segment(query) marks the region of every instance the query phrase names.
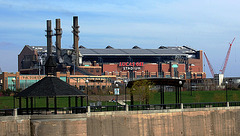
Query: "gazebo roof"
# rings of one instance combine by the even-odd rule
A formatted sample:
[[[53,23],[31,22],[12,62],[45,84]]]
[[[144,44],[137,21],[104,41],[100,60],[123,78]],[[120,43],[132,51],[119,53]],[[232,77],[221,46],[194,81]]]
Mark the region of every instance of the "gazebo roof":
[[[32,85],[16,95],[16,97],[45,97],[62,96],[86,96],[86,94],[82,92],[73,86],[72,86],[67,83],[56,77],[46,77]]]
[[[147,81],[151,82],[156,85],[167,85],[171,86],[182,87],[183,85],[186,81],[187,80],[181,79],[165,78],[147,78],[145,79],[139,79],[131,81],[128,82],[127,87],[130,88],[133,86],[134,82],[144,80],[149,80]],[[179,84],[180,82],[181,80],[181,84]]]

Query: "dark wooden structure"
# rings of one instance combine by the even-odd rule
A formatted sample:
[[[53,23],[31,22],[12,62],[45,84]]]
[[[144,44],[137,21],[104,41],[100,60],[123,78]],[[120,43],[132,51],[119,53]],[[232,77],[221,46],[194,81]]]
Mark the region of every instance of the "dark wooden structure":
[[[164,104],[164,86],[174,86],[175,88],[176,104],[178,104],[182,102],[181,97],[181,91],[183,86],[186,81],[187,80],[181,79],[165,78],[144,78],[146,79],[141,79],[129,81],[127,87],[130,88],[133,86],[134,82],[143,80],[147,80],[155,85],[159,85],[160,87],[160,100],[161,100],[160,104]],[[133,96],[131,93],[131,105],[134,105]]]
[[[21,114],[23,110],[22,103],[22,98],[26,99],[26,110],[26,114],[29,114],[29,110],[31,110],[30,114],[34,114],[34,106],[33,108],[34,103],[33,98],[40,97],[45,97],[46,99],[46,107],[41,107],[41,108],[46,110],[47,112],[49,109],[49,98],[54,98],[54,113],[57,114],[57,108],[58,110],[57,103],[57,97],[68,97],[68,108],[71,108],[71,98],[75,96],[75,113],[77,113],[78,103],[78,99],[80,96],[81,100],[81,105],[79,106],[83,107],[83,97],[87,95],[73,86],[72,86],[58,78],[54,76],[56,72],[56,58],[52,56],[49,56],[47,61],[45,65],[46,77],[27,88],[21,92],[14,96],[14,108],[15,106],[15,99],[18,98],[19,100],[19,108],[20,114]],[[29,98],[30,100],[30,109],[29,106]],[[86,111],[86,106],[85,109]]]
[[[54,113],[57,114],[57,97],[68,97],[68,107],[72,107],[71,104],[71,98],[74,97],[75,97],[75,108],[79,107],[78,106],[78,99],[80,96],[81,100],[81,105],[79,106],[83,107],[83,97],[87,96],[87,95],[73,86],[72,86],[67,83],[56,77],[46,77],[29,87],[24,90],[16,95],[15,98],[17,98],[19,101],[19,110],[20,112],[23,107],[22,106],[22,99],[26,99],[26,114],[30,114],[29,113],[33,114],[33,106],[35,102],[34,103],[33,98],[44,97],[46,98],[46,107],[40,107],[42,108],[46,108],[47,111],[49,108],[49,98],[54,98]],[[29,99],[30,101],[30,105],[31,105],[29,109]]]

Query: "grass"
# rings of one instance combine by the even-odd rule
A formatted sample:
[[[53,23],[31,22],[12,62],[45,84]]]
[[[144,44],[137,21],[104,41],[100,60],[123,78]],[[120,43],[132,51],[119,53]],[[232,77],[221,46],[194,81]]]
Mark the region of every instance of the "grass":
[[[189,91],[185,91],[181,92],[182,99],[182,103],[191,103],[208,102],[225,102],[226,100],[226,91],[220,90],[222,91],[193,91],[191,96],[191,92]],[[240,101],[240,91],[236,90],[228,90],[228,101]],[[165,92],[165,96],[164,101],[165,99],[165,104],[175,103],[175,92]],[[150,100],[150,104],[159,104],[160,102],[160,93],[156,92],[155,92]]]
[[[182,103],[189,103],[210,102],[225,102],[226,100],[226,91],[221,90],[223,91],[193,91],[192,96],[190,91],[185,91],[181,92],[182,99]],[[0,109],[9,109],[14,108],[13,105],[14,105],[14,101],[12,96],[6,96],[4,97],[0,97]],[[228,101],[240,101],[240,91],[236,90],[228,90]],[[33,107],[46,107],[46,98],[40,97],[34,98],[34,103]],[[160,104],[160,93],[158,92],[152,92],[150,96],[150,104]],[[165,104],[175,103],[175,92],[165,92]],[[64,97],[59,97],[57,100],[57,106],[60,107],[68,107],[68,98]],[[54,107],[54,98],[49,98],[49,108]],[[102,105],[114,105],[117,103],[102,101]],[[71,106],[74,107],[75,105],[75,98],[71,97]],[[26,100],[22,98],[22,107],[26,107]],[[15,102],[15,107],[19,107],[18,99],[16,99]],[[79,105],[80,107],[81,103],[80,97],[78,100],[78,107]],[[86,100],[84,97],[83,102],[84,107],[86,104]],[[136,101],[134,103],[135,105],[140,104],[140,102]],[[31,106],[30,103],[30,98],[29,101],[29,107]],[[93,102],[95,101],[91,101],[89,103]]]

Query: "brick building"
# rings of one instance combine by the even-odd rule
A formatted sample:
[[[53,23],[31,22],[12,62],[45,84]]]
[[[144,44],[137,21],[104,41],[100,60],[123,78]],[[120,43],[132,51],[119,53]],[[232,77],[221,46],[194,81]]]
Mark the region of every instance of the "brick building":
[[[159,77],[168,78],[195,79],[201,78],[205,78],[206,74],[203,72],[202,51],[200,50],[195,50],[186,46],[182,46],[170,47],[161,46],[157,49],[142,49],[136,46],[131,49],[115,49],[109,46],[104,49],[90,49],[80,46],[79,49],[79,66],[74,65],[74,49],[61,49],[61,61],[62,62],[58,61],[58,71],[62,73],[70,72],[73,75],[91,75],[95,76],[108,75],[115,75],[118,79],[133,78]],[[21,74],[44,74],[44,65],[47,55],[47,51],[46,47],[42,46],[30,46],[26,45],[21,52],[18,57],[18,69]],[[54,56],[56,52],[53,47],[52,55]]]

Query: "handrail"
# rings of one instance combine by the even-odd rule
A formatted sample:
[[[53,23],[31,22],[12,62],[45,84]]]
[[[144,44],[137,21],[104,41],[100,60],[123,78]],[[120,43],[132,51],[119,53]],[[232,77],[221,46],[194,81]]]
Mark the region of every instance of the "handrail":
[[[191,108],[204,108],[219,107],[236,106],[240,106],[240,102],[206,102],[202,103],[187,103],[179,104],[181,103],[173,104],[158,104],[138,105],[127,105],[129,106],[123,105],[101,106],[90,106],[90,111],[86,111],[89,109],[86,106],[82,107],[73,107],[53,108],[48,108],[44,107],[36,108],[23,108],[19,109],[18,107],[17,111],[18,115],[40,115],[59,114],[76,114],[90,112],[97,112],[116,111],[127,111],[150,110],[155,110],[174,109],[179,109],[184,108],[182,109]],[[14,109],[0,109],[0,116],[14,116]]]

